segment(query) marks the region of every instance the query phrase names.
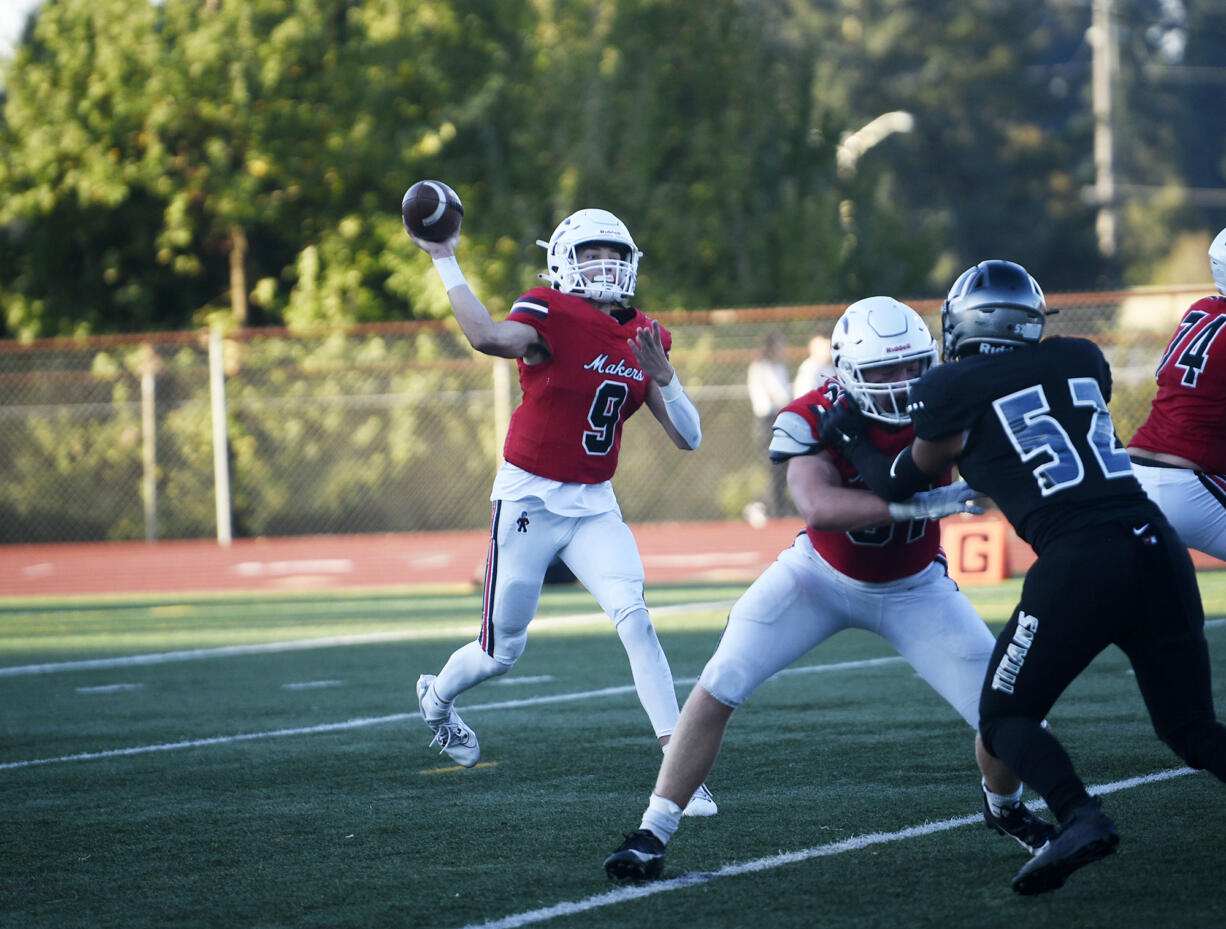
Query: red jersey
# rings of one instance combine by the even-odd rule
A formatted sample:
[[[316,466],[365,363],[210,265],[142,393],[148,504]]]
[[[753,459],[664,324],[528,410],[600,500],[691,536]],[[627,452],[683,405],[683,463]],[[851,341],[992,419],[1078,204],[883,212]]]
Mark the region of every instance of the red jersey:
[[[512,415],[504,449],[505,460],[534,475],[563,482],[593,484],[611,479],[617,467],[623,424],[644,402],[650,378],[641,370],[627,342],[639,328],[649,328],[652,321],[636,309],[624,323],[597,309],[583,298],[540,286],[516,299],[507,318],[529,325],[539,332],[551,351],[548,359],[532,366],[519,359],[518,367],[523,400]],[[665,352],[671,349],[671,333],[660,330]]]
[[[940,546],[939,520],[914,520],[856,531],[819,531],[806,527],[807,535],[818,554],[836,570],[856,580],[874,583],[888,582],[919,573],[935,560],[945,559]],[[797,398],[781,412],[780,418],[791,414],[800,416],[808,426],[808,441],[818,446],[808,453],[822,451],[817,435],[819,414],[831,405],[831,396],[841,388],[835,380],[827,378],[818,388]],[[865,435],[875,447],[892,457],[912,442],[915,433],[909,425],[896,430],[870,420]],[[854,465],[835,452],[830,452],[842,478],[842,486],[868,490]],[[951,482],[949,472],[934,484],[941,487]]]
[[[1226,309],[1226,297],[1212,296],[1197,301],[1186,311],[1155,372],[1158,390],[1148,417],[1128,444],[1133,447],[1180,456],[1198,464],[1205,472],[1226,474]]]

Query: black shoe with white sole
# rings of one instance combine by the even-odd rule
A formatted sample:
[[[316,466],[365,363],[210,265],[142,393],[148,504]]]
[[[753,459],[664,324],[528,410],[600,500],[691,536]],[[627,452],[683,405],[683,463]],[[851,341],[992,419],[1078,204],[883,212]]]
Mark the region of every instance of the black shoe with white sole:
[[[1101,809],[1101,802],[1095,797],[1073,810],[1069,819],[1045,848],[1028,862],[1012,880],[1012,888],[1020,894],[1031,895],[1059,889],[1073,872],[1113,853],[1120,839],[1113,820]]]
[[[625,837],[624,843],[604,861],[605,872],[611,880],[638,882],[657,879],[661,874],[664,866],[665,850],[664,843],[647,829],[638,829]]]
[[[1014,838],[1020,844],[1032,855],[1039,854],[1057,831],[1053,825],[1032,812],[1021,802],[1003,811],[999,816],[994,813],[985,791],[983,795],[983,812],[986,825],[1000,834]]]

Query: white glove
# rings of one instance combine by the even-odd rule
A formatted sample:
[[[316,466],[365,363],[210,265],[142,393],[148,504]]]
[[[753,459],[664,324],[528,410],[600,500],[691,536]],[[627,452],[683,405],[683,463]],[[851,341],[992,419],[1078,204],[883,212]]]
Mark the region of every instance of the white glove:
[[[959,481],[951,485],[917,493],[904,501],[888,504],[890,516],[896,523],[917,519],[926,519],[933,520],[958,513],[983,514],[984,508],[969,501],[981,495],[964,481]]]

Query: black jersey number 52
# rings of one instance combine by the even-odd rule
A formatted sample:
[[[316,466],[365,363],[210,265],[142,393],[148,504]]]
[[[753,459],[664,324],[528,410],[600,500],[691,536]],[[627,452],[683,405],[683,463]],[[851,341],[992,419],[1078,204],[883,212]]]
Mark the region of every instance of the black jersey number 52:
[[[992,403],[1007,436],[1023,462],[1042,456],[1041,461],[1032,471],[1041,494],[1045,497],[1081,483],[1085,476],[1085,466],[1063,425],[1050,414],[1051,406],[1042,385],[1035,385],[1000,398]],[[1126,451],[1117,446],[1110,414],[1097,381],[1092,378],[1069,378],[1067,384],[1073,406],[1093,410],[1085,440],[1104,476],[1109,479],[1127,476],[1132,472]]]

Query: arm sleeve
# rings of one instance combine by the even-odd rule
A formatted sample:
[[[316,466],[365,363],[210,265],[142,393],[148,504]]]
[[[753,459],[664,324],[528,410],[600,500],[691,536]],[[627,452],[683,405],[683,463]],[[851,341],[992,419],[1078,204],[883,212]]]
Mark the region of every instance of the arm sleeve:
[[[890,502],[899,502],[921,491],[928,490],[933,480],[919,470],[912,459],[910,445],[903,449],[893,460],[867,442],[859,442],[848,448],[846,453],[859,472],[861,477],[874,493]]]
[[[675,372],[672,380],[664,387],[660,389],[669,418],[691,450],[698,448],[702,439],[700,414],[682,386]]]

